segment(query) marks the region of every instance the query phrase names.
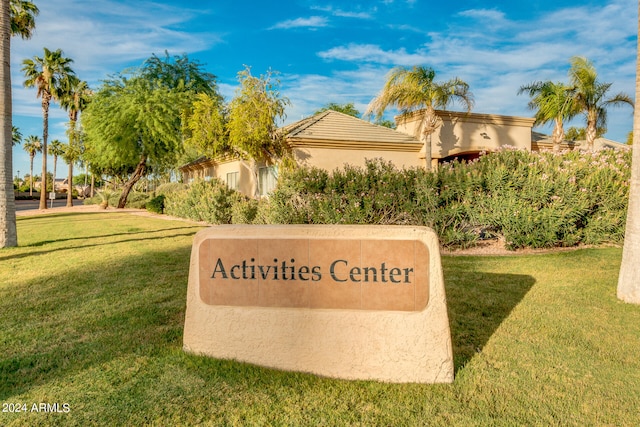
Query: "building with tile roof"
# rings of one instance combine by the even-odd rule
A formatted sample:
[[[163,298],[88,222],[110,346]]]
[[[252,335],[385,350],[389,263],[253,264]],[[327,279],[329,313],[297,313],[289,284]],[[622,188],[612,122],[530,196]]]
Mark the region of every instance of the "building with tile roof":
[[[364,166],[367,159],[379,158],[392,163],[399,168],[426,167],[426,138],[417,131],[420,118],[419,111],[406,117],[396,117],[397,129],[386,128],[339,112],[328,110],[280,128],[284,135],[292,157],[298,165],[319,168],[330,171],[345,165]],[[490,152],[506,146],[529,150],[552,149],[551,139],[532,130],[535,119],[521,117],[486,114],[437,111],[438,116],[442,119],[442,124],[430,138],[433,167],[439,162],[460,159],[467,160],[476,158],[483,152]],[[266,195],[274,188],[277,180],[277,165],[258,164],[256,175],[250,161],[229,157],[211,159],[203,157],[180,168],[185,183],[216,178],[247,195]],[[625,145],[603,139],[601,146],[621,148]],[[580,142],[566,141],[562,149],[580,148]]]

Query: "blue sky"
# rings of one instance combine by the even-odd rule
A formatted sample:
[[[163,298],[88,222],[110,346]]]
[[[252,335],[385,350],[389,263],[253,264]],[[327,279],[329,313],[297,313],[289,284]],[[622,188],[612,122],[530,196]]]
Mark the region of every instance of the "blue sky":
[[[361,112],[383,86],[386,74],[395,66],[425,65],[436,69],[438,81],[458,77],[469,83],[475,98],[474,112],[532,117],[533,112],[527,109],[528,96],[516,94],[520,86],[538,80],[566,81],[570,58],[575,55],[585,56],[594,63],[603,82],[613,82],[611,94],[622,92],[634,96],[637,19],[637,2],[633,0],[532,0],[527,2],[466,0],[447,2],[415,0],[288,0],[276,2],[238,1],[35,0],[41,11],[34,37],[28,41],[12,38],[12,71],[14,124],[20,128],[23,136],[42,134],[42,115],[35,89],[23,87],[24,78],[20,70],[23,59],[42,55],[43,47],[63,50],[65,56],[72,58],[76,74],[95,88],[109,75],[139,64],[153,54],[186,54],[204,64],[207,71],[217,76],[221,93],[230,101],[237,85],[236,74],[248,64],[254,75],[264,74],[269,68],[280,72],[281,94],[290,99],[286,122],[296,121],[311,114],[329,102],[344,103],[353,102]],[[632,127],[631,107],[609,109],[607,138],[623,142]],[[50,138],[65,141],[66,113],[53,104],[50,115]],[[20,146],[14,148],[14,174],[25,175],[29,169],[29,157]],[[37,155],[33,172],[39,174],[42,159]],[[57,176],[64,177],[67,168],[60,162]],[[581,116],[569,125],[584,126]]]

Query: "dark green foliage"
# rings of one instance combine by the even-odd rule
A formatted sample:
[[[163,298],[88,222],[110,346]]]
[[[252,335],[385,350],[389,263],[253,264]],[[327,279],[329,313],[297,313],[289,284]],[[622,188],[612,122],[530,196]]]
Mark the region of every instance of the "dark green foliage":
[[[232,221],[232,211],[233,205],[243,199],[243,196],[234,190],[229,189],[224,183],[216,179],[212,179],[214,180],[197,182],[191,185],[187,191],[173,192],[166,194],[165,203],[165,213],[175,216],[191,219],[197,221],[202,221],[212,224],[230,224]]]
[[[212,223],[297,224],[371,224],[428,226],[435,230],[444,246],[469,247],[486,238],[503,238],[508,249],[566,247],[582,244],[620,243],[624,237],[629,181],[630,152],[609,150],[592,153],[571,152],[561,153],[534,153],[506,149],[469,163],[455,162],[441,165],[436,172],[417,169],[401,170],[379,159],[367,161],[365,167],[345,166],[330,173],[317,168],[299,168],[283,171],[276,190],[266,199],[259,201],[247,199],[218,182],[194,184],[189,191],[166,195],[173,205],[171,214]]]
[[[367,161],[365,168],[346,165],[341,169],[336,169],[331,174],[319,169],[298,169],[284,175],[277,189],[270,197],[272,221],[278,223],[352,224],[409,224],[416,220],[411,216],[415,208],[415,197],[414,190],[417,171],[413,170],[398,170],[391,164],[378,159]]]
[[[503,237],[507,248],[514,249],[528,247],[537,248],[622,242],[628,191],[630,152],[609,150],[593,153],[570,152],[555,154],[550,152],[532,153],[507,149],[497,153],[483,156],[478,160],[467,164],[457,162],[441,165],[437,171],[431,172],[419,169],[399,170],[381,161],[369,161],[364,169],[347,166],[330,174],[318,169],[299,169],[282,175],[277,189],[270,198],[269,221],[279,223],[411,224],[428,226],[436,230],[444,246],[470,246],[482,238]]]
[[[162,194],[153,198],[146,203],[146,207],[147,211],[160,214],[164,213],[164,206],[165,196]]]

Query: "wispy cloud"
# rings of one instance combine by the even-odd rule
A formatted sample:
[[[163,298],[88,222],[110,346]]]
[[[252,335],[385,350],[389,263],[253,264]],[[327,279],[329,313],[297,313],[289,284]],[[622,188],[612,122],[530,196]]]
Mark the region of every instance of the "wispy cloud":
[[[325,17],[317,16],[313,16],[308,18],[299,18],[283,21],[276,24],[269,29],[281,29],[304,28],[313,28],[326,27],[328,24],[328,19]]]
[[[427,56],[418,51],[414,53],[409,53],[403,48],[396,50],[383,50],[380,46],[369,44],[348,44],[350,45],[336,47],[318,53],[318,56],[326,60],[337,60],[357,62],[400,65],[413,65],[422,63],[429,59]]]
[[[180,54],[187,51],[194,52],[205,50],[222,41],[221,35],[214,33],[194,33],[179,29],[197,14],[207,13],[205,10],[191,10],[148,2],[131,5],[111,0],[94,0],[90,2],[59,0],[51,0],[38,5],[40,9],[35,33],[32,39],[25,41],[16,38],[12,39],[12,54],[13,70],[19,70],[22,59],[42,54],[42,47],[53,49],[62,49],[65,55],[74,59],[74,69],[81,79],[94,82],[122,68],[113,68],[117,64],[141,62],[153,53],[161,54],[166,50],[174,54]]]
[[[312,6],[311,9],[320,11],[325,12],[337,17],[351,18],[360,19],[372,19],[373,17],[372,13],[376,12],[374,7],[371,11],[356,11],[352,10],[348,11],[340,8],[336,8],[332,6]]]
[[[330,87],[344,87],[361,85],[364,78],[381,83],[371,92],[370,99],[381,88],[384,75],[392,66],[432,65],[442,80],[458,76],[469,83],[475,95],[476,103],[475,111],[501,114],[531,116],[532,112],[527,109],[528,98],[516,95],[520,86],[535,80],[555,80],[566,81],[570,56],[581,55],[590,58],[596,66],[602,81],[613,82],[612,92],[634,93],[634,86],[637,21],[620,17],[637,7],[633,0],[614,0],[601,7],[583,6],[562,9],[525,22],[512,20],[499,9],[472,9],[453,15],[446,30],[427,33],[423,44],[402,48],[385,48],[378,44],[348,43],[320,51],[317,55],[327,61],[349,63],[357,70],[376,70],[380,73],[376,78],[354,74],[352,81],[344,74],[334,76]],[[625,128],[621,123],[629,123],[629,111],[622,109],[609,112],[610,129]],[[619,131],[613,135],[620,140],[624,131]],[[306,92],[317,93],[307,86]],[[582,126],[580,117],[575,125]]]

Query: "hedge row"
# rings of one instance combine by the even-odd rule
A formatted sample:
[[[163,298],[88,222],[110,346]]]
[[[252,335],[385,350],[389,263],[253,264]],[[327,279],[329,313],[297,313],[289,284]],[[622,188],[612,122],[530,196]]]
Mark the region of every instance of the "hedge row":
[[[167,195],[165,202],[166,213],[212,223],[351,224],[423,225],[434,228],[445,246],[471,246],[481,239],[496,237],[504,238],[506,246],[511,249],[528,247],[537,248],[621,242],[623,238],[628,194],[631,156],[628,151],[605,150],[592,153],[574,151],[561,153],[523,151],[504,149],[469,163],[454,162],[442,165],[434,172],[417,169],[399,170],[391,164],[376,159],[367,162],[365,167],[345,166],[330,173],[316,168],[300,168],[282,173],[277,188],[268,199],[258,202],[247,199],[217,181],[194,184],[188,190]]]

